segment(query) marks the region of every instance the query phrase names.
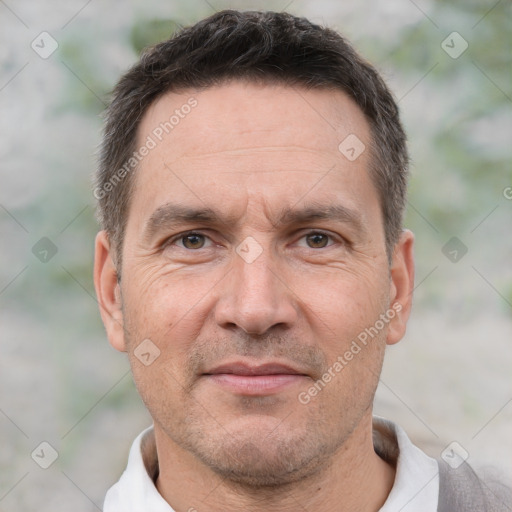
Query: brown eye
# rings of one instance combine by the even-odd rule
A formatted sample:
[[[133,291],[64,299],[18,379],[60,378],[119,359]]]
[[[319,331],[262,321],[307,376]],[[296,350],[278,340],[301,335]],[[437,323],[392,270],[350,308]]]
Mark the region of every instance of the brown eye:
[[[323,248],[327,246],[329,241],[329,237],[327,235],[320,233],[313,233],[306,236],[307,245],[311,248]]]
[[[188,249],[200,249],[204,247],[205,243],[205,236],[200,234],[196,234],[192,233],[184,236],[181,239],[183,246]]]

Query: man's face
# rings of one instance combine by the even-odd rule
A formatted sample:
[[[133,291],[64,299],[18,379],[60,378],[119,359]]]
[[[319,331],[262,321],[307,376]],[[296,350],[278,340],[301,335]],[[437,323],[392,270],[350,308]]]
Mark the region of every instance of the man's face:
[[[201,91],[165,95],[148,110],[139,128],[137,148],[151,136],[157,143],[137,168],[123,251],[121,294],[123,331],[108,334],[115,347],[128,351],[137,387],[154,420],[157,437],[192,454],[217,473],[250,485],[271,484],[293,481],[320,468],[371,415],[371,407],[381,368],[385,344],[399,339],[404,331],[400,314],[374,325],[392,307],[397,295],[386,254],[382,216],[377,192],[369,176],[370,128],[358,107],[341,92],[234,83]],[[159,143],[153,131],[193,97],[197,103]],[[349,358],[345,356],[361,333],[372,327],[378,331]],[[337,148],[349,135],[356,136],[368,148],[353,160],[363,146]],[[145,339],[145,351],[159,356],[147,366],[138,347]],[[316,393],[310,389],[321,378]]]

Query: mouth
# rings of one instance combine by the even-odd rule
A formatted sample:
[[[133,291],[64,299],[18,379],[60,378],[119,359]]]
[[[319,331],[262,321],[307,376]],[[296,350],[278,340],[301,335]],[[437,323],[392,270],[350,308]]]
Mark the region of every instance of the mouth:
[[[262,364],[252,364],[248,362],[240,361],[223,364],[212,369],[203,374],[211,383],[233,393],[247,396],[268,395],[279,393],[289,387],[303,383],[304,379],[309,378],[306,373],[289,365],[273,362]]]

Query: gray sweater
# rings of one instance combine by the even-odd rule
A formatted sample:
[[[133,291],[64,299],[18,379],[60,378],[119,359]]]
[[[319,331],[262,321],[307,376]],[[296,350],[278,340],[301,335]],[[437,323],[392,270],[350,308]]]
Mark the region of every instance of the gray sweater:
[[[494,479],[481,479],[468,464],[464,463],[456,469],[452,469],[445,461],[439,459],[439,497],[438,512],[512,512],[512,493],[511,489]]]

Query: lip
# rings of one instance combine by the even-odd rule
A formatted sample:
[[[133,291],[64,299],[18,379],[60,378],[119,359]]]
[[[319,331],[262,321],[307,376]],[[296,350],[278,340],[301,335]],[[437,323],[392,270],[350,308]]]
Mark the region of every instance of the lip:
[[[309,376],[300,370],[285,364],[274,362],[262,364],[251,364],[247,362],[239,361],[229,363],[224,363],[204,373],[204,376],[211,382],[223,388],[236,394],[249,395],[265,395],[274,394],[283,391],[287,388],[301,382]]]

